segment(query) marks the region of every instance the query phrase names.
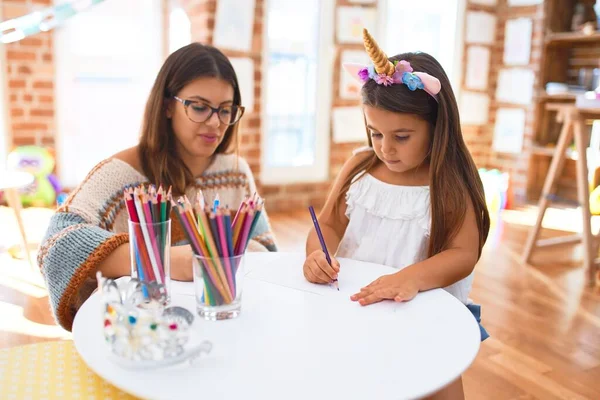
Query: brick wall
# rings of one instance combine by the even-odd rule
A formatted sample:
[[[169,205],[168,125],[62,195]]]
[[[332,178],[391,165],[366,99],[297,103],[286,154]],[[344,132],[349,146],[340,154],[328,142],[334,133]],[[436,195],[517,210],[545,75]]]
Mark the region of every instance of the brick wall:
[[[338,42],[336,37],[335,41],[336,55],[333,74],[333,88],[332,107],[340,107],[355,106],[360,104],[360,100],[348,100],[340,98],[340,74],[347,73],[339,67],[341,67],[341,62],[342,52],[346,50],[355,50],[364,51],[364,47],[362,43],[354,44],[343,44]],[[330,149],[330,177],[332,178],[336,176],[346,160],[348,159],[354,149],[366,144],[367,140],[365,132],[365,141],[357,143],[335,143],[331,142]],[[351,3],[347,0],[336,0],[336,6],[356,6],[356,3]],[[364,8],[377,7],[377,2],[364,6]],[[334,17],[336,21],[335,25],[337,30],[337,18]]]
[[[530,62],[528,66],[518,66],[522,68],[529,68],[533,70],[536,77],[533,88],[538,88],[541,84],[537,81],[540,72],[543,41],[544,11],[544,6],[509,7],[506,0],[498,0],[497,6],[484,6],[468,2],[465,17],[469,11],[484,11],[493,14],[497,17],[495,40],[492,46],[487,46],[491,49],[490,66],[487,90],[483,91],[489,95],[490,99],[489,119],[488,124],[481,126],[463,126],[463,135],[478,167],[496,168],[509,173],[513,204],[523,204],[527,199],[527,171],[535,128],[536,95],[534,91],[534,98],[531,105],[523,106],[501,103],[496,100],[497,81],[500,69],[505,68],[503,61],[505,28],[507,20],[523,17],[531,18],[533,22]],[[524,108],[526,115],[523,148],[520,154],[497,153],[492,148],[493,137],[497,111],[499,107]],[[463,64],[463,78],[466,70],[466,57],[468,45],[465,44]]]
[[[497,168],[510,173],[512,191],[515,203],[522,204],[527,200],[527,173],[535,131],[537,99],[537,93],[534,91],[534,97],[531,104],[527,106],[501,103],[492,98],[490,114],[490,123],[487,129],[489,138],[493,138],[493,132],[496,112],[499,107],[520,108],[525,109],[525,122],[523,146],[521,153],[517,154],[504,154],[494,152],[491,148],[487,165],[491,168]],[[498,19],[496,42],[492,58],[491,79],[495,93],[499,70],[503,67],[503,61],[505,26],[508,20],[524,17],[533,19],[530,61],[529,65],[521,67],[531,69],[535,74],[534,89],[540,88],[539,76],[541,65],[541,56],[544,37],[544,6],[508,7],[506,0],[500,0],[497,13]]]
[[[13,139],[8,141],[14,146],[28,144],[41,144],[54,147],[55,134],[52,41],[52,33],[41,33],[25,40],[4,46],[7,62],[5,66],[7,79],[9,129]],[[494,101],[498,72],[501,67],[504,42],[504,26],[507,19],[522,16],[530,16],[534,19],[531,66],[536,72],[539,68],[542,42],[543,7],[508,7],[506,0],[499,0],[497,7],[487,7],[467,2],[467,10],[483,10],[494,13],[498,18],[495,43],[491,47],[491,61],[488,92],[491,99],[489,123],[483,126],[463,126],[463,134],[478,166],[500,168],[511,172],[513,189],[520,200],[524,195],[526,184],[526,170],[534,123],[534,106],[526,107],[527,117],[524,150],[520,155],[514,156],[494,153],[491,149],[496,109],[502,105]],[[244,116],[241,126],[241,153],[248,161],[255,174],[261,192],[268,200],[270,209],[302,207],[312,204],[319,207],[324,202],[330,183],[354,148],[362,143],[341,144],[330,142],[330,180],[324,183],[265,186],[260,183],[261,157],[261,136],[264,126],[261,118],[263,31],[265,7],[264,0],[256,0],[252,47],[249,52],[223,51],[230,57],[248,57],[254,61],[255,79],[255,111]],[[180,0],[192,23],[192,40],[212,44],[217,0]],[[357,105],[358,101],[342,100],[339,95],[340,53],[346,49],[363,50],[362,45],[349,45],[336,42],[333,75],[332,107]],[[3,0],[1,4],[4,19],[13,18],[50,4],[52,0]],[[355,4],[345,0],[336,0],[336,7]],[[373,4],[364,7],[377,6]]]
[[[251,52],[243,52],[223,50],[226,55],[232,57],[248,57],[254,61],[255,79],[254,95],[255,99],[254,112],[245,115],[240,126],[241,138],[241,155],[245,157],[253,171],[262,196],[268,201],[269,210],[285,209],[305,207],[310,204],[321,206],[324,202],[332,179],[337,173],[346,159],[359,144],[337,144],[332,142],[330,148],[330,181],[321,183],[309,183],[269,186],[262,185],[260,181],[261,163],[261,135],[264,131],[264,125],[261,119],[261,101],[264,83],[262,79],[263,28],[265,8],[264,0],[256,0],[252,47]],[[190,0],[181,2],[192,23],[192,40],[212,44],[216,10],[217,0]],[[354,105],[358,104],[358,100],[349,102],[339,99],[339,70],[334,67],[333,88],[333,106]],[[348,46],[336,44],[335,49],[337,57],[334,66],[338,67],[341,50],[347,48],[363,49],[361,45]],[[336,0],[336,6],[351,4],[346,0]],[[329,132],[318,132],[318,134],[329,134]]]
[[[463,123],[462,128],[463,136],[468,147],[475,162],[478,167],[487,167],[489,159],[493,135],[493,125],[467,125]],[[498,49],[497,43],[492,45],[480,44],[475,45],[490,48],[490,73],[488,77],[488,88],[484,90],[475,90],[465,86],[465,77],[467,66],[467,51],[470,45],[464,43],[463,56],[461,65],[462,91],[476,92],[485,93],[493,99],[496,86],[492,70],[494,66],[502,56],[502,49]],[[495,7],[484,6],[467,1],[464,16],[465,18],[463,31],[465,35],[467,31],[466,20],[469,12],[486,12],[496,15]],[[493,113],[490,111],[489,117],[491,118]]]
[[[54,93],[54,74],[52,33],[47,32],[38,34],[15,43],[10,43],[0,47],[0,51],[5,51],[6,65],[1,66],[5,71],[7,80],[9,152],[12,147],[22,145],[35,144],[53,147],[55,142]],[[52,4],[52,0],[2,0],[0,4],[4,20],[21,16]]]

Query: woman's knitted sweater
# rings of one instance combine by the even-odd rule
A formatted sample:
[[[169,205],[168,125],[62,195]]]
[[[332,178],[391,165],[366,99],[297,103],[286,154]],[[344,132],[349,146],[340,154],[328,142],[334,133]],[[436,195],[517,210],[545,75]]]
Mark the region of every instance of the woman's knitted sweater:
[[[128,217],[123,194],[124,189],[132,185],[148,182],[147,178],[127,163],[111,157],[95,166],[85,179],[53,216],[39,250],[37,261],[45,278],[49,293],[51,306],[57,321],[67,330],[71,329],[74,317],[79,308],[97,287],[95,276],[98,264],[120,245],[128,242]],[[221,205],[226,205],[236,211],[246,195],[252,195],[256,190],[254,179],[247,163],[244,159],[232,154],[226,155],[218,154],[208,168],[185,193],[193,204],[199,188],[210,205],[218,192]],[[249,248],[276,251],[276,247],[266,212],[262,212]],[[172,218],[172,245],[186,244],[184,233],[176,218]]]

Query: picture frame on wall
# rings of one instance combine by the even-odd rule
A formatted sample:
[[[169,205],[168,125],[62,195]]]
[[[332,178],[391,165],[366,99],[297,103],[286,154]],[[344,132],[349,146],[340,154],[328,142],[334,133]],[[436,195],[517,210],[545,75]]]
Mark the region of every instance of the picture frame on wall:
[[[377,9],[374,7],[348,6],[342,6],[337,9],[336,28],[336,38],[338,43],[345,44],[361,44],[363,41],[362,33],[364,27],[371,32],[376,31]]]

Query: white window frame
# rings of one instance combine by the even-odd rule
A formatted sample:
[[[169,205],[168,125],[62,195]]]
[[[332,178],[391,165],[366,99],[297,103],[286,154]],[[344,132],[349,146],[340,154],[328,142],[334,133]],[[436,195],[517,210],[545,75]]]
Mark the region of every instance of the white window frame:
[[[262,89],[261,110],[262,127],[261,144],[261,171],[260,178],[262,183],[267,185],[320,182],[327,181],[329,177],[330,119],[332,100],[332,90],[333,68],[335,60],[334,33],[335,1],[331,0],[320,1],[319,24],[320,29],[317,74],[316,122],[315,127],[316,136],[315,141],[315,157],[313,165],[303,166],[293,166],[279,167],[267,166],[267,157],[268,133],[266,128],[267,114],[267,89]],[[263,79],[267,79],[268,63],[268,11],[270,2],[275,0],[265,0],[264,11],[265,9],[263,28],[263,60],[262,65]]]

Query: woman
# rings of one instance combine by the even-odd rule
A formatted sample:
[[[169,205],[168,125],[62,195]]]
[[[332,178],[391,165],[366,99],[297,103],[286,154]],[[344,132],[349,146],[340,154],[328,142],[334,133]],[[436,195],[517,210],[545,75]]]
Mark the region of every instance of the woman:
[[[193,202],[199,188],[209,202],[219,193],[221,204],[236,209],[247,195],[252,195],[256,190],[253,176],[245,160],[227,152],[236,137],[237,125],[244,112],[237,77],[229,59],[216,48],[193,43],[176,51],[167,58],[157,77],[147,102],[139,144],[98,163],[52,218],[38,255],[38,263],[47,282],[53,312],[61,326],[70,331],[75,313],[96,287],[95,274],[99,270],[105,277],[114,278],[130,274],[130,259],[127,229],[128,216],[123,198],[123,192],[126,187],[146,182],[172,187],[174,197],[186,194]],[[172,247],[171,252],[171,275],[174,280],[192,281],[192,253],[188,245]],[[263,212],[249,246],[249,250],[277,250],[270,230],[267,215]],[[186,244],[182,228],[172,218],[172,243],[177,245]]]

